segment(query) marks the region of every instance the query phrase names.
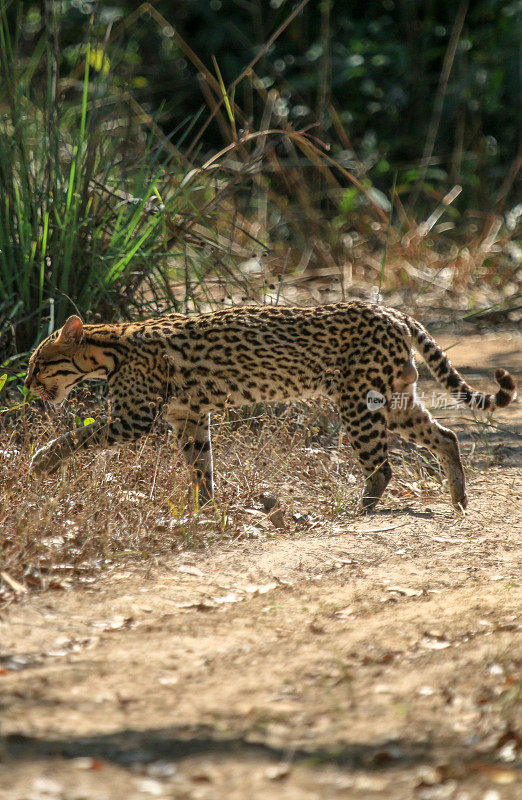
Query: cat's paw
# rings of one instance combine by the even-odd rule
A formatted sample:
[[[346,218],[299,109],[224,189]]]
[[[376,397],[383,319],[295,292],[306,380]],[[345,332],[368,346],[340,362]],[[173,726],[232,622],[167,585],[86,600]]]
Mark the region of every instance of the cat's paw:
[[[52,473],[59,467],[62,462],[62,457],[54,442],[52,442],[39,449],[34,455],[30,464],[30,470],[33,474],[48,473]]]

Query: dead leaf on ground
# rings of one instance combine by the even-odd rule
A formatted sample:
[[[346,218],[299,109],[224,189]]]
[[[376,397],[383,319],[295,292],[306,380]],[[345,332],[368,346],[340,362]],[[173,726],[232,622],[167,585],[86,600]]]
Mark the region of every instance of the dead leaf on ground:
[[[93,624],[95,628],[100,628],[105,632],[109,632],[132,628],[135,623],[135,618],[132,616],[126,617],[118,616],[111,619],[98,621]]]
[[[269,513],[278,505],[279,501],[277,497],[264,494],[261,494],[259,498],[264,508],[265,512]]]
[[[204,577],[204,573],[198,568],[194,566],[184,564],[178,565],[178,571],[190,575],[200,577]]]
[[[286,763],[281,763],[267,768],[264,773],[265,778],[275,781],[284,779],[289,775],[290,771],[290,765]]]
[[[177,608],[181,610],[189,610],[208,611],[217,608],[217,603],[209,600],[198,600],[182,603],[177,604]]]
[[[277,528],[281,528],[285,527],[284,512],[282,508],[276,507],[269,515],[270,520],[273,525]]]
[[[417,597],[422,595],[422,590],[418,590],[407,587],[394,586],[392,587],[386,587],[386,591],[391,592],[395,592],[401,595],[408,597]]]
[[[346,618],[354,613],[354,608],[352,607],[345,607],[334,612],[333,616],[334,616],[340,619],[346,619]]]
[[[230,593],[220,597],[212,597],[212,599],[215,603],[220,604],[235,603],[240,601],[244,598],[242,596],[236,593]]]
[[[423,637],[420,641],[421,646],[431,650],[438,650],[447,648],[451,646],[451,642],[442,636],[434,636],[429,633],[425,633]]]

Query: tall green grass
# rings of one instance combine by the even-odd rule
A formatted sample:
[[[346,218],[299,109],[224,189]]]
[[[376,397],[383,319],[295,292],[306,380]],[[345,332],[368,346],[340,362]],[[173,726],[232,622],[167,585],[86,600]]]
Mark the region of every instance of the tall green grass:
[[[105,318],[140,316],[179,307],[186,311],[245,301],[307,303],[351,297],[355,283],[399,302],[426,290],[470,296],[472,304],[483,306],[498,301],[499,290],[511,297],[514,290],[513,227],[493,212],[484,220],[456,207],[459,185],[434,200],[435,211],[423,222],[405,208],[400,175],[390,200],[376,189],[373,172],[355,155],[348,134],[334,108],[336,138],[331,152],[312,131],[295,129],[279,108],[277,91],[267,91],[255,70],[259,54],[227,88],[215,61],[217,79],[176,32],[176,42],[201,77],[209,114],[188,120],[169,136],[133,98],[126,70],[118,70],[118,36],[93,18],[82,39],[74,43],[77,64],[64,63],[60,42],[61,3],[46,3],[36,36],[22,36],[27,16],[21,5],[5,0],[0,8],[0,364],[13,354],[25,352],[76,309],[84,316],[97,312]],[[217,154],[199,153],[207,126],[218,119],[226,144]],[[143,4],[121,27],[139,24],[140,15],[148,14],[162,31],[169,24],[150,4]],[[260,119],[251,119],[236,97],[235,89],[241,82],[244,95],[257,98],[249,106],[261,109]],[[268,249],[270,259],[253,267],[246,262]],[[341,147],[349,162],[332,155]],[[267,53],[272,36],[262,49]]]
[[[48,328],[59,324],[77,308],[84,314],[93,311],[129,313],[136,301],[136,292],[144,277],[165,269],[166,216],[179,208],[181,190],[164,189],[170,180],[161,146],[138,130],[131,118],[123,132],[121,125],[111,132],[111,119],[118,101],[105,66],[109,61],[98,44],[87,39],[79,50],[78,81],[64,85],[59,74],[59,22],[52,18],[29,57],[20,58],[20,19],[9,20],[3,3],[0,17],[0,331],[4,353],[29,349]]]

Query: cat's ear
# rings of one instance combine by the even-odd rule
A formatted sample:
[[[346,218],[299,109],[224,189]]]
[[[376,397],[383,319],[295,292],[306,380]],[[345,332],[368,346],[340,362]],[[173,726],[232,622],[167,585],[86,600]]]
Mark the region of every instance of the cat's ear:
[[[73,316],[68,317],[61,330],[58,339],[56,340],[59,345],[71,345],[80,344],[83,338],[83,321],[77,316]]]

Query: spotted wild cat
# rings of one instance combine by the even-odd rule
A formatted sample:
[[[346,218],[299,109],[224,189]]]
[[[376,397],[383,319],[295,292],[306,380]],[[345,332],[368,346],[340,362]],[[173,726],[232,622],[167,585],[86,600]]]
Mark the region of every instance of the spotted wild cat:
[[[399,311],[365,302],[356,301],[309,308],[244,306],[195,316],[174,314],[135,323],[85,324],[75,315],[37,347],[30,359],[25,385],[35,394],[55,404],[61,402],[75,385],[89,378],[104,378],[109,384],[110,416],[54,439],[34,455],[31,466],[34,471],[52,471],[77,450],[91,446],[106,447],[118,442],[132,441],[149,432],[160,414],[176,429],[185,458],[193,467],[201,498],[209,499],[213,492],[212,457],[208,415],[229,406],[326,396],[335,401],[350,441],[358,457],[365,481],[362,504],[364,512],[373,508],[385,489],[392,475],[388,459],[388,431],[431,450],[439,458],[447,478],[453,504],[460,509],[467,505],[465,481],[456,434],[440,425],[415,398],[417,376],[412,348],[419,350],[437,381],[467,404],[488,410],[509,405],[516,395],[515,381],[505,370],[497,369],[494,376],[500,387],[495,396],[475,392],[456,371],[442,350],[418,321]],[[392,400],[400,392],[401,404]]]

